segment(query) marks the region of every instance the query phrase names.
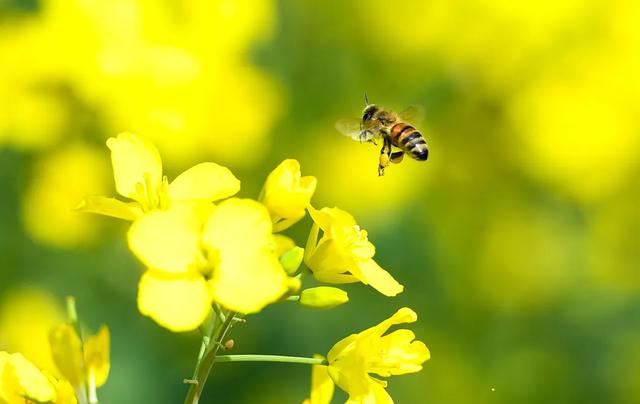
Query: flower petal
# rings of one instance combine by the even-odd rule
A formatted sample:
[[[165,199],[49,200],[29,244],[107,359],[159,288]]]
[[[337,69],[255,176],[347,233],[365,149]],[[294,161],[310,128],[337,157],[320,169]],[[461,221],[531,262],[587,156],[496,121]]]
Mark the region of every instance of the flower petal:
[[[379,324],[361,332],[359,335],[363,338],[368,338],[373,337],[378,338],[382,336],[391,326],[406,323],[412,323],[417,321],[417,315],[412,309],[405,307],[400,309],[389,318],[379,323]]]
[[[211,300],[208,291],[206,282],[202,276],[198,274],[170,275],[151,270],[144,273],[139,282],[138,301],[138,308],[142,314],[150,317],[162,326],[174,332],[189,331],[198,327],[207,317],[210,311]]]
[[[135,220],[143,214],[141,207],[138,203],[128,203],[120,201],[114,198],[110,198],[102,196],[88,196],[83,199],[75,209],[80,212],[93,213],[131,221]]]
[[[331,208],[323,208],[318,210],[309,205],[307,209],[314,222],[325,232],[329,232],[331,225],[332,221]],[[356,224],[354,219],[351,225]],[[332,209],[337,209],[336,207]]]
[[[60,372],[75,388],[84,382],[83,370],[82,343],[74,327],[69,324],[64,323],[56,326],[50,332],[49,337],[52,354],[56,366]]]
[[[231,198],[218,205],[205,225],[203,233],[203,242],[209,250],[209,258],[214,268],[210,282],[214,300],[232,310],[244,313],[258,312],[265,306],[281,297],[287,290],[287,277],[279,262],[275,252],[275,244],[272,232],[272,225],[268,212],[264,206],[252,200]]]
[[[193,269],[202,257],[199,248],[199,236],[200,224],[196,214],[189,209],[171,209],[167,211],[154,211],[145,215],[133,223],[128,233],[129,247],[140,260],[148,267],[172,273],[183,273]]]
[[[403,291],[404,286],[396,281],[389,273],[378,265],[373,259],[369,259],[369,260],[357,262],[356,269],[352,270],[353,275],[360,279],[363,283],[371,286],[386,296],[395,296]]]
[[[415,341],[415,335],[412,331],[405,329],[400,329],[382,337],[379,342],[378,350],[383,353],[376,360],[371,362],[370,372],[385,377],[410,373],[414,373],[422,370],[422,364],[430,358],[430,352],[424,343],[420,341]]]
[[[291,159],[285,160],[269,174],[264,186],[263,196],[261,201],[268,209],[272,218],[277,220],[284,219],[289,219],[279,225],[278,231],[283,230],[292,225],[303,217],[305,213],[305,208],[309,205],[311,197],[315,191],[317,183],[316,178],[311,176],[301,177],[300,165],[297,160]]]
[[[110,335],[108,327],[104,325],[100,327],[100,328],[97,334],[89,337],[84,344],[84,349],[85,367],[94,379],[96,387],[102,386],[106,382],[110,368],[109,351],[110,353]]]
[[[393,325],[417,321],[417,314],[412,310],[406,307],[399,310],[389,318],[372,327],[357,334],[353,334],[335,344],[328,354],[328,370],[331,377],[338,386],[349,394],[349,403],[392,403],[391,398],[385,390],[386,381],[375,379],[368,373],[376,373],[382,376],[387,376],[415,372],[420,370],[423,362],[429,359],[429,351],[421,341],[414,341],[415,336],[412,331],[401,329],[383,337],[382,335]]]
[[[121,133],[115,138],[108,138],[107,145],[111,151],[111,156],[117,193],[125,197],[140,201],[140,196],[137,191],[138,184],[146,185],[149,184],[154,189],[146,189],[147,194],[155,193],[162,179],[162,164],[160,156],[154,145],[149,141],[130,133]]]
[[[232,173],[228,168],[209,162],[205,162],[192,167],[181,174],[169,185],[169,197],[173,200],[200,200],[215,201],[229,197],[237,193],[240,189],[240,182]]]
[[[39,402],[49,402],[55,400],[56,396],[55,390],[45,375],[36,367],[23,356],[19,353],[9,354],[5,352],[0,352],[0,402],[15,403],[20,403],[27,402],[24,397],[28,397]]]
[[[308,404],[330,404],[334,393],[334,384],[328,373],[327,366],[321,365],[312,365],[311,388],[310,398],[304,401]],[[320,355],[314,355],[314,358],[320,359],[324,358]]]
[[[58,380],[54,376],[44,370],[43,373],[54,388],[56,393],[56,397],[55,404],[77,404],[77,400],[73,386],[67,380],[63,379]]]

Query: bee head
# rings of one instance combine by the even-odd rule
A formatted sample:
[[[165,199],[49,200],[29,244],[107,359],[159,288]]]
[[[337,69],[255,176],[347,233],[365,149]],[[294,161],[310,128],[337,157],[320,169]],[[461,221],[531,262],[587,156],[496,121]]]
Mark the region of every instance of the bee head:
[[[378,111],[378,107],[376,105],[372,104],[366,106],[363,112],[363,115],[362,119],[364,123],[365,122],[371,120],[376,112]]]

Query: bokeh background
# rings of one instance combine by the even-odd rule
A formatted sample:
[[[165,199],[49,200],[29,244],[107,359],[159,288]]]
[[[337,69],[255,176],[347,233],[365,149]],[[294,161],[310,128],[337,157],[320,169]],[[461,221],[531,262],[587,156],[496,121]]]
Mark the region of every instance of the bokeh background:
[[[390,379],[389,391],[398,403],[640,403],[640,2],[619,0],[514,2],[506,0],[294,1],[278,0],[2,0],[0,6],[0,350],[21,351],[41,367],[50,367],[46,338],[49,325],[63,317],[64,295],[75,294],[83,322],[91,331],[106,322],[112,330],[112,373],[100,395],[102,403],[178,403],[187,391],[181,380],[191,375],[199,343],[196,333],[171,334],[136,312],[136,284],[142,269],[125,247],[125,223],[75,213],[71,209],[87,194],[114,195],[106,138],[126,129],[153,139],[160,150],[170,177],[200,161],[214,161],[229,166],[243,182],[241,196],[256,197],[268,172],[284,158],[298,158],[305,174],[315,175],[320,183],[313,201],[316,206],[337,206],[352,212],[377,246],[376,260],[406,286],[406,292],[391,300],[362,285],[347,286],[352,302],[331,311],[312,312],[290,303],[272,306],[234,330],[235,353],[324,354],[340,338],[373,325],[406,304],[421,316],[413,329],[433,352],[422,373]],[[365,90],[373,102],[400,109],[413,103],[426,106],[426,119],[417,125],[429,140],[431,155],[426,164],[408,160],[376,176],[377,148],[341,137],[332,126],[337,119],[360,114]],[[280,364],[228,364],[216,366],[202,403],[296,403],[308,396],[309,367]],[[287,232],[303,246],[310,223],[308,218]],[[337,392],[334,402],[344,402],[345,395]]]

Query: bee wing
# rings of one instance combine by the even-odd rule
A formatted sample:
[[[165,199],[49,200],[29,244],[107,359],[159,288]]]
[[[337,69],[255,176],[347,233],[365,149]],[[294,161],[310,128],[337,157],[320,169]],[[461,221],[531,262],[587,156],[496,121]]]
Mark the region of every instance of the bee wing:
[[[417,123],[421,122],[424,118],[425,110],[424,106],[420,105],[411,105],[399,113],[398,115],[401,120],[408,122]]]
[[[364,131],[361,126],[361,122],[359,119],[351,118],[343,119],[336,122],[335,126],[338,131],[344,135],[350,137],[354,140],[359,141],[367,141],[371,140],[374,136],[373,132],[369,131]]]

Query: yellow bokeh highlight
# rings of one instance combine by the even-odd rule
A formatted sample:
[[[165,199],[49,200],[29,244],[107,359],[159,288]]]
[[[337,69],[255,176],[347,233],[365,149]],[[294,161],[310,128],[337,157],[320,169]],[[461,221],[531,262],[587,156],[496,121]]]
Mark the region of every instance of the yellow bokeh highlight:
[[[56,324],[64,321],[64,314],[56,299],[45,291],[35,287],[25,286],[14,288],[4,296],[0,310],[0,350],[12,352],[20,352],[40,369],[57,374],[57,370],[53,362],[48,338],[49,330]]]
[[[42,243],[59,247],[70,247],[89,244],[97,239],[101,231],[96,217],[79,213],[73,210],[85,195],[109,194],[110,174],[107,159],[100,150],[82,143],[70,144],[70,145],[38,159],[33,170],[31,181],[23,197],[22,206],[22,217],[25,228],[33,239]]]
[[[244,0],[192,1],[178,5],[140,0],[120,0],[108,2],[86,2],[78,0],[49,0],[43,2],[37,14],[11,20],[10,28],[0,31],[0,51],[11,56],[0,68],[0,95],[25,105],[0,110],[0,142],[22,145],[26,148],[41,148],[54,142],[60,137],[60,130],[71,123],[74,117],[63,112],[74,101],[92,107],[98,107],[107,133],[129,130],[149,135],[160,148],[168,151],[164,157],[173,167],[203,156],[248,165],[254,164],[269,145],[267,136],[281,109],[282,99],[278,84],[250,61],[250,53],[257,40],[268,41],[275,18],[275,4],[270,0],[248,1]],[[75,99],[56,91],[41,94],[33,89],[51,82],[68,88]]]
[[[637,151],[640,147],[640,120],[637,107],[633,105],[640,92],[633,94],[628,91],[628,82],[618,76],[618,69],[609,67],[610,61],[599,60],[603,55],[586,57],[582,55],[569,60],[516,97],[511,105],[511,117],[520,137],[513,154],[532,175],[585,202],[591,202],[599,200],[624,186],[630,173],[638,166]]]

